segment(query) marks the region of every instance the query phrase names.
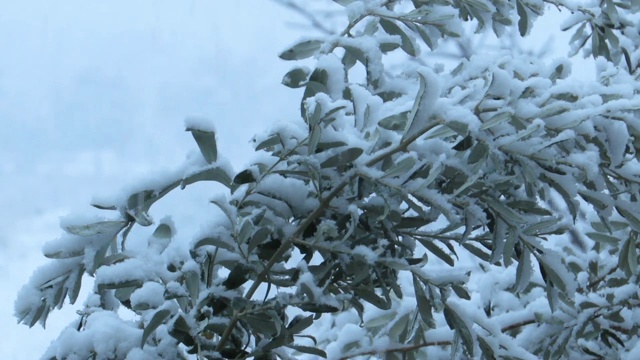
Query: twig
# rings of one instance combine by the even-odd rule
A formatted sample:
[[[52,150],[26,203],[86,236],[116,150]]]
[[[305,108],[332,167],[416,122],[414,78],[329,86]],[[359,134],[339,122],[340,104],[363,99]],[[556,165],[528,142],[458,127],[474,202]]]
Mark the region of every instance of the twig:
[[[615,266],[611,269],[605,274],[587,284],[587,288],[588,290],[592,290],[607,277],[614,273],[617,269],[618,271],[618,266]]]
[[[309,21],[311,26],[317,30],[327,35],[333,35],[335,32],[323,25],[317,17],[311,14],[308,10],[303,8],[292,0],[272,0],[277,3],[283,6],[288,8],[295,12]]]

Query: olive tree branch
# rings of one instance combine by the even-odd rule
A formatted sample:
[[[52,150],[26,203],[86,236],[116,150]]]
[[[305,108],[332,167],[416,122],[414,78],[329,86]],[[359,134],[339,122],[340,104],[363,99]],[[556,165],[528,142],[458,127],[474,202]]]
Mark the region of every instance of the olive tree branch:
[[[265,280],[270,270],[289,248],[294,241],[303,234],[307,227],[313,223],[329,207],[331,202],[358,174],[356,170],[352,169],[344,175],[344,180],[333,188],[331,192],[325,197],[316,209],[299,224],[295,232],[282,242],[280,246],[270,259],[263,269],[258,275],[245,295],[247,299],[251,299],[259,287]],[[434,120],[421,130],[403,140],[396,146],[374,157],[365,163],[365,166],[370,167],[390,156],[404,150],[420,137],[440,124]],[[234,310],[234,314],[226,328],[216,348],[217,351],[221,351],[228,340],[239,319],[239,312]]]
[[[366,355],[375,355],[380,353],[384,353],[386,354],[394,352],[398,352],[405,353],[417,350],[422,348],[436,346],[451,346],[454,342],[450,340],[444,340],[442,341],[423,342],[421,343],[407,346],[403,346],[392,348],[387,349],[382,351],[372,350],[362,352],[342,357],[340,360],[344,360]],[[512,324],[502,328],[500,332],[504,333],[508,331],[517,329],[528,325],[537,323],[538,322],[534,319],[527,320]]]

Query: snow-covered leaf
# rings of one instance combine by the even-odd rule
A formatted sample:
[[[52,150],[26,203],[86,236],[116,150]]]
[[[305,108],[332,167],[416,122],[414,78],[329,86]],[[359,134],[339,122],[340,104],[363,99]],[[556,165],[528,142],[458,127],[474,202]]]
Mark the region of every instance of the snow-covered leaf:
[[[227,187],[231,187],[231,178],[225,169],[218,167],[210,167],[190,174],[185,176],[182,180],[180,184],[181,189],[183,189],[187,186],[194,183],[202,181],[215,181]]]
[[[345,150],[324,160],[320,165],[322,168],[335,167],[347,164],[352,162],[359,158],[363,154],[364,150],[356,147],[345,149]]]
[[[400,36],[402,43],[401,47],[408,55],[413,56],[417,56],[417,51],[415,45],[412,40],[401,27],[391,20],[380,18],[380,24],[384,30],[386,32],[391,35],[395,35]]]
[[[202,130],[198,128],[191,127],[187,127],[186,130],[191,132],[202,154],[206,161],[210,164],[217,161],[217,156],[218,156],[216,136],[215,132]]]
[[[398,114],[391,115],[381,119],[378,123],[379,126],[385,129],[395,131],[399,131],[405,129],[406,127],[409,111],[405,111]]]
[[[89,237],[101,234],[114,234],[124,228],[126,221],[120,220],[115,220],[113,221],[103,221],[89,224],[81,225],[69,225],[64,227],[64,230],[68,233],[83,237]]]
[[[297,88],[301,87],[305,85],[308,79],[310,74],[310,70],[306,67],[295,67],[288,72],[282,79],[282,84],[288,87],[293,88]]]

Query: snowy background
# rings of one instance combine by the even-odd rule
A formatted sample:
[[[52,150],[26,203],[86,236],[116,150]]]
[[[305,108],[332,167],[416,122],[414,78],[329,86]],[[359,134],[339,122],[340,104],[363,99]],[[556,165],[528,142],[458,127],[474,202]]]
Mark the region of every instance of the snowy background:
[[[16,294],[35,268],[46,262],[40,250],[43,243],[60,235],[59,218],[69,212],[83,211],[93,197],[111,194],[157,171],[175,167],[196,147],[189,133],[184,132],[184,117],[193,115],[208,117],[216,123],[220,152],[240,170],[252,153],[249,141],[253,134],[296,115],[299,93],[278,84],[290,65],[278,59],[277,54],[305,32],[287,25],[296,16],[270,1],[260,0],[223,2],[210,0],[154,1],[23,0],[3,3],[0,19],[0,210],[0,272],[3,286],[0,291],[0,323],[3,335],[0,339],[0,359],[37,359],[69,321],[82,301],[50,315],[45,331],[38,325],[32,329],[17,324],[13,314],[13,305]],[[177,221],[181,237],[189,239],[208,208],[205,201],[219,188],[196,186],[160,202],[165,210],[184,213]],[[556,38],[555,45],[566,44],[566,39]]]

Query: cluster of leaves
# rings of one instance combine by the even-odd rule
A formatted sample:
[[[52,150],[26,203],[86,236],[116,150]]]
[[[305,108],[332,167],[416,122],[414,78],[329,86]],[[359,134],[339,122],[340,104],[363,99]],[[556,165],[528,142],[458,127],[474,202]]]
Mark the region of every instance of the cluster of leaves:
[[[295,67],[284,76],[283,84],[302,90],[301,120],[254,139],[259,160],[236,175],[219,159],[214,132],[208,127],[189,126],[203,157],[185,173],[133,194],[122,204],[96,207],[119,211],[118,218],[65,226],[66,236],[45,246],[45,255],[55,262],[38,271],[21,293],[15,309],[20,321],[28,325],[45,322],[50,310],[77,299],[83,272],[95,278],[94,290],[75,325],[65,331],[44,357],[49,359],[154,356],[160,358],[187,358],[190,353],[206,359],[234,358],[287,359],[295,352],[326,356],[321,342],[307,331],[322,314],[355,311],[372,339],[386,338],[388,356],[415,358],[428,347],[449,348],[452,354],[496,358],[555,358],[573,353],[604,357],[632,349],[638,339],[638,326],[632,319],[637,303],[637,239],[640,221],[634,208],[638,195],[639,88],[636,76],[602,61],[599,80],[578,86],[568,78],[570,64],[562,61],[548,65],[527,57],[473,57],[446,73],[417,65],[395,74],[385,67],[387,53],[402,52],[411,57],[420,56],[419,38],[431,49],[442,38],[462,36],[461,20],[476,20],[479,32],[490,26],[497,34],[517,21],[520,33],[526,35],[534,17],[542,12],[542,1],[334,1],[346,7],[348,25],[340,35],[302,41],[279,55],[285,60],[317,59],[314,69]],[[210,201],[224,213],[209,233],[193,242],[187,254],[168,246],[174,231],[170,223],[159,223],[145,252],[128,251],[125,242],[133,226],[151,226],[150,206],[172,190],[201,181],[216,181],[229,188],[230,196]],[[134,322],[109,317],[117,331],[137,339],[99,347],[82,340],[95,321],[122,306],[138,314]],[[594,243],[587,255],[576,248],[555,246],[552,239],[576,230],[575,224],[584,212],[595,219],[587,233]],[[512,279],[487,296],[473,287],[475,279],[491,276],[511,269]],[[526,318],[508,323],[509,306],[502,306],[490,297],[504,292],[515,298]],[[344,357],[380,352],[359,342],[340,349]],[[447,326],[454,335],[445,341],[432,341],[430,333]],[[415,311],[399,311],[395,303],[415,300]],[[385,315],[365,322],[366,311],[376,308]],[[549,306],[543,311],[534,300],[546,297]],[[401,278],[410,280],[410,294],[403,285]]]

